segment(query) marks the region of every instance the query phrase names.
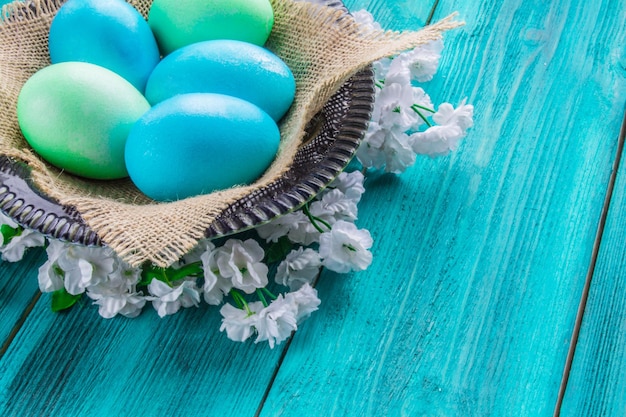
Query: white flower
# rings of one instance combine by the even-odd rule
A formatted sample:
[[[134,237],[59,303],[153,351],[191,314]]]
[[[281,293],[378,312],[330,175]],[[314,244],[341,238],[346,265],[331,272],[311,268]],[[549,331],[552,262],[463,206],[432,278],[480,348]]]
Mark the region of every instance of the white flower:
[[[141,268],[132,267],[117,256],[115,270],[110,274],[104,282],[109,283],[110,286],[121,287],[129,289],[133,288],[141,280]]]
[[[373,243],[370,233],[364,229],[359,230],[353,223],[342,221],[337,221],[329,233],[323,233],[320,237],[320,244],[319,251],[320,255],[323,259],[323,265],[333,271],[340,273],[345,273],[353,270],[358,271],[366,269],[371,263],[372,259],[372,255],[369,251]]]
[[[356,156],[363,166],[367,168],[374,168],[379,169],[383,167],[385,163],[385,159],[384,146],[387,129],[385,129],[375,121],[371,121],[363,139],[357,151]]]
[[[116,260],[116,269],[103,280],[93,285],[86,287],[86,292],[89,297],[94,300],[94,304],[99,305],[99,314],[105,318],[111,318],[118,314],[128,317],[137,317],[145,305],[146,299],[143,294],[136,291],[136,285],[140,279],[141,270],[137,268],[132,267],[118,258]]]
[[[193,306],[197,306],[200,302],[200,293],[195,280],[186,280],[181,283],[171,287],[167,284],[154,278],[148,286],[148,291],[155,297],[151,297],[153,306],[160,317],[176,313],[182,307],[187,308]]]
[[[220,314],[223,316],[220,331],[226,330],[228,338],[234,341],[242,342],[248,339],[253,333],[258,316],[256,313],[263,308],[262,302],[256,302],[254,303],[249,303],[248,306],[249,311],[237,308],[229,304],[225,304],[220,310]]]
[[[256,229],[259,236],[267,241],[277,242],[280,237],[287,236],[293,242],[308,245],[316,241],[318,236],[309,219],[302,211],[296,211],[278,217],[266,224],[260,226]]]
[[[393,173],[403,173],[408,167],[413,165],[415,161],[415,153],[411,145],[409,136],[406,133],[397,131],[390,131],[386,137],[385,146],[385,171]]]
[[[63,280],[65,275],[64,271],[58,266],[57,261],[58,259],[65,250],[67,244],[56,240],[50,240],[46,251],[49,259],[39,268],[38,275],[38,279],[39,287],[41,292],[53,292],[62,289],[64,286]]]
[[[292,299],[287,299],[280,295],[274,300],[268,306],[258,312],[258,317],[256,318],[255,327],[257,332],[257,336],[255,343],[262,341],[268,341],[270,348],[272,348],[286,339],[290,336],[291,332],[297,329],[297,321],[296,317],[298,312],[297,306]]]
[[[373,63],[373,67],[376,80],[379,80],[379,84],[383,80],[384,80],[386,76],[392,61],[392,58],[383,58]]]
[[[440,40],[436,40],[417,47],[410,51],[401,54],[395,59],[399,61],[398,64],[408,69],[411,79],[421,82],[426,82],[431,80],[436,73],[443,48],[443,42]]]
[[[410,136],[412,148],[416,153],[428,155],[432,157],[446,155],[452,150],[456,149],[459,141],[463,136],[463,132],[459,127],[454,125],[444,126],[435,125],[422,132],[416,132]]]
[[[228,294],[232,287],[232,281],[220,275],[219,268],[217,264],[216,255],[219,253],[213,248],[212,250],[208,250],[203,253],[200,258],[201,259],[204,272],[204,276],[203,295],[206,302],[211,305],[218,305],[222,302],[224,295]]]
[[[309,210],[313,216],[324,220],[332,225],[336,220],[350,220],[354,221],[357,217],[358,210],[356,202],[351,199],[347,198],[345,194],[339,189],[327,189],[320,195],[319,200],[311,202]]]
[[[255,292],[257,288],[261,288],[266,286],[268,282],[268,267],[262,261],[265,255],[263,250],[259,244],[254,239],[250,239],[243,241],[236,239],[230,239],[222,246],[215,250],[215,263],[220,276],[231,281],[233,286],[249,294]]]
[[[321,265],[321,260],[319,254],[314,250],[309,248],[305,249],[301,247],[299,249],[291,251],[279,265],[275,277],[275,281],[281,285],[287,286],[292,290],[296,290],[300,288],[305,284],[309,284],[318,276]]]
[[[203,239],[189,252],[183,256],[182,261],[178,266],[182,266],[197,262],[201,260],[202,255],[215,249],[215,245],[211,241],[207,239]]]
[[[228,336],[231,340],[244,342],[256,331],[257,337],[255,342],[268,341],[270,348],[280,343],[290,336],[291,332],[296,330],[298,322],[307,318],[312,312],[317,310],[320,303],[316,290],[306,283],[298,291],[287,293],[284,297],[282,293],[265,308],[261,302],[248,303],[245,308],[238,308],[230,304],[225,304],[220,310],[222,317],[221,331],[226,330]]]
[[[115,288],[97,285],[88,288],[86,292],[88,296],[94,300],[94,304],[99,305],[99,314],[104,318],[111,318],[119,314],[131,318],[138,316],[146,303],[146,298],[141,293],[133,292],[129,292],[121,288],[117,288],[117,292]]]
[[[437,124],[444,126],[450,126],[452,125],[457,126],[462,130],[464,134],[467,129],[473,126],[473,114],[474,106],[465,104],[466,100],[464,99],[456,109],[449,103],[443,103],[439,106],[437,112],[432,117]]]
[[[410,84],[391,83],[387,81],[376,99],[372,115],[372,120],[376,121],[382,126],[389,129],[394,128],[404,131],[408,130],[422,122],[418,114],[411,108],[415,104],[414,89]]]
[[[298,323],[309,317],[311,313],[317,310],[321,302],[317,295],[317,290],[310,286],[309,283],[304,283],[297,291],[289,293],[285,295],[285,300],[292,302],[296,305],[296,319]]]
[[[270,222],[255,228],[260,237],[264,239],[268,242],[277,242],[282,237],[287,235],[291,229],[296,228],[301,221],[307,217],[302,213],[298,211],[292,213],[288,213],[283,216],[280,216]]]
[[[424,131],[413,133],[410,137],[412,148],[416,153],[434,156],[446,155],[451,151],[457,149],[459,141],[466,135],[466,131],[473,125],[473,106],[465,104],[465,99],[456,109],[449,103],[444,103],[439,106],[438,110],[432,117],[434,121],[439,124],[430,127]]]
[[[378,126],[378,130],[372,136],[378,141],[382,138],[382,144],[375,143],[373,146],[368,135],[357,150],[357,157],[365,167],[380,168],[384,167],[386,172],[401,173],[415,162],[415,154],[410,137],[402,129],[384,129]]]
[[[359,203],[362,195],[365,191],[364,182],[365,177],[361,171],[354,171],[349,173],[344,171],[338,175],[329,186],[329,188],[334,188],[342,191],[346,198],[352,200],[355,204]]]
[[[361,25],[361,30],[363,34],[368,34],[375,31],[381,31],[382,29],[381,25],[377,22],[375,20],[372,14],[368,10],[362,9],[351,13],[354,20]]]
[[[106,247],[88,247],[72,244],[64,244],[60,253],[56,259],[56,264],[64,273],[64,285],[68,293],[75,295],[83,293],[88,286],[95,285],[102,281],[106,280],[109,274],[113,272],[116,266],[116,256],[110,248]]]
[[[410,70],[400,56],[396,56],[390,60],[387,69],[384,79],[385,86],[392,84],[397,84],[401,86],[411,86],[411,74]]]
[[[45,245],[45,239],[43,235],[35,231],[27,229],[22,229],[20,233],[14,236],[6,243],[4,241],[4,236],[0,232],[0,251],[3,260],[10,262],[17,262],[22,259],[27,248],[38,247]],[[4,215],[0,220],[0,225],[4,224],[13,228],[18,228],[19,226]]]

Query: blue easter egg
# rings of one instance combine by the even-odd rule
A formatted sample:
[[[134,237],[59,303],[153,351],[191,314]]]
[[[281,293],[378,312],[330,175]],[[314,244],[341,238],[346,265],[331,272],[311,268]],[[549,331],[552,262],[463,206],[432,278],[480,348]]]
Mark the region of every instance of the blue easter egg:
[[[87,62],[104,67],[118,74],[135,86],[139,91],[143,92],[149,75],[161,58],[156,41],[148,24],[139,12],[123,0],[68,0],[58,11],[52,21],[49,33],[49,47],[51,62],[56,63],[71,61]]]
[[[155,104],[178,94],[197,92],[216,93],[234,96],[255,104],[265,111],[275,120],[279,120],[286,112],[293,102],[296,88],[294,77],[288,66],[277,56],[265,48],[249,43],[233,40],[212,40],[192,44],[177,50],[167,56],[156,66],[149,79],[146,88],[146,97],[150,103]]]
[[[225,95],[206,93],[180,94],[159,103],[141,117],[132,128],[126,142],[125,159],[130,178],[141,191],[152,199],[160,201],[171,201],[224,189],[237,185],[250,184],[260,177],[273,161],[278,150],[280,135],[277,125],[271,117],[257,106],[241,99]]]

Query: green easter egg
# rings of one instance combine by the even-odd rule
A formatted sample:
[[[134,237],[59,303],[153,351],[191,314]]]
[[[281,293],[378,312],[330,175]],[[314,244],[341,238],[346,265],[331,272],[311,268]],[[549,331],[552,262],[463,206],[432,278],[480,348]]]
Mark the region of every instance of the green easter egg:
[[[208,40],[223,39],[239,40],[263,46],[268,38],[274,23],[273,9],[269,0],[154,0],[150,9],[148,17],[148,22],[153,31],[163,55],[166,55],[179,48],[194,43]]]
[[[40,156],[51,164],[70,173],[92,179],[118,179],[128,176],[124,158],[124,150],[127,136],[132,126],[151,106],[137,89],[122,77],[107,69],[96,65],[82,62],[64,62],[45,67],[34,74],[23,86],[18,97],[17,112],[19,125],[27,141]]]

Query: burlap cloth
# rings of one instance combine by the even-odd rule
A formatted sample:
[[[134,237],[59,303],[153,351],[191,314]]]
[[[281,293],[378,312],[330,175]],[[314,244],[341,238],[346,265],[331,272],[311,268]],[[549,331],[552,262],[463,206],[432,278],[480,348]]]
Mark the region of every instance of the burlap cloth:
[[[75,206],[85,221],[120,257],[135,266],[149,260],[160,266],[170,265],[193,248],[204,235],[205,230],[223,209],[252,190],[270,183],[288,169],[303,136],[306,123],[348,78],[374,61],[440,38],[443,31],[459,26],[450,17],[416,32],[365,31],[343,12],[334,8],[289,0],[271,0],[275,14],[275,25],[266,46],[284,60],[293,71],[298,86],[295,101],[281,125],[281,144],[278,157],[268,171],[254,184],[169,203],[155,203],[138,191],[129,180],[111,181],[94,181],[81,179],[64,173],[44,163],[29,147],[19,129],[16,112],[17,97],[23,84],[36,71],[49,64],[48,33],[51,20],[64,0],[33,0],[28,8],[11,4],[3,8],[4,21],[0,25],[0,153],[23,161],[31,167],[34,181],[41,190],[64,205]],[[146,17],[152,0],[129,1]]]

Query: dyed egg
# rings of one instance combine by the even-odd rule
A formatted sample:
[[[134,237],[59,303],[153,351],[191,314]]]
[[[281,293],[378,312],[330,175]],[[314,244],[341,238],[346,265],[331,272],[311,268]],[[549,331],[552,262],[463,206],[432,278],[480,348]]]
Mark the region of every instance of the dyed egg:
[[[278,127],[271,117],[255,105],[235,97],[208,93],[180,94],[158,104],[140,118],[130,132],[126,145],[125,159],[130,178],[143,193],[155,200],[170,201],[250,183],[259,178],[275,158],[280,138]]]
[[[275,120],[280,119],[285,113],[293,102],[296,87],[293,75],[289,68],[281,59],[265,48],[245,42],[230,40],[214,40],[197,43],[178,49],[166,57],[156,66],[147,83],[145,95],[149,102],[154,104],[179,94],[197,92],[216,93],[230,95],[252,102],[268,113]]]
[[[92,64],[79,62],[66,62],[52,65],[39,70],[25,83],[18,96],[17,109],[18,122],[26,140],[39,155],[50,163],[70,173],[93,179],[116,179],[128,176],[124,161],[124,149],[127,136],[132,126],[150,107],[143,95],[127,81],[112,71]]]
[[[179,48],[197,42],[216,39],[231,39],[244,41],[259,45],[264,45],[270,33],[274,23],[274,16],[272,7],[269,0],[153,0],[148,17],[148,22],[154,33],[162,53],[166,55]]]
[[[51,24],[49,35],[49,46],[51,62],[55,63],[71,61],[87,62],[105,67],[124,77],[139,90],[143,92],[148,76],[161,58],[156,41],[149,26],[139,12],[123,0],[68,0],[58,11]]]

